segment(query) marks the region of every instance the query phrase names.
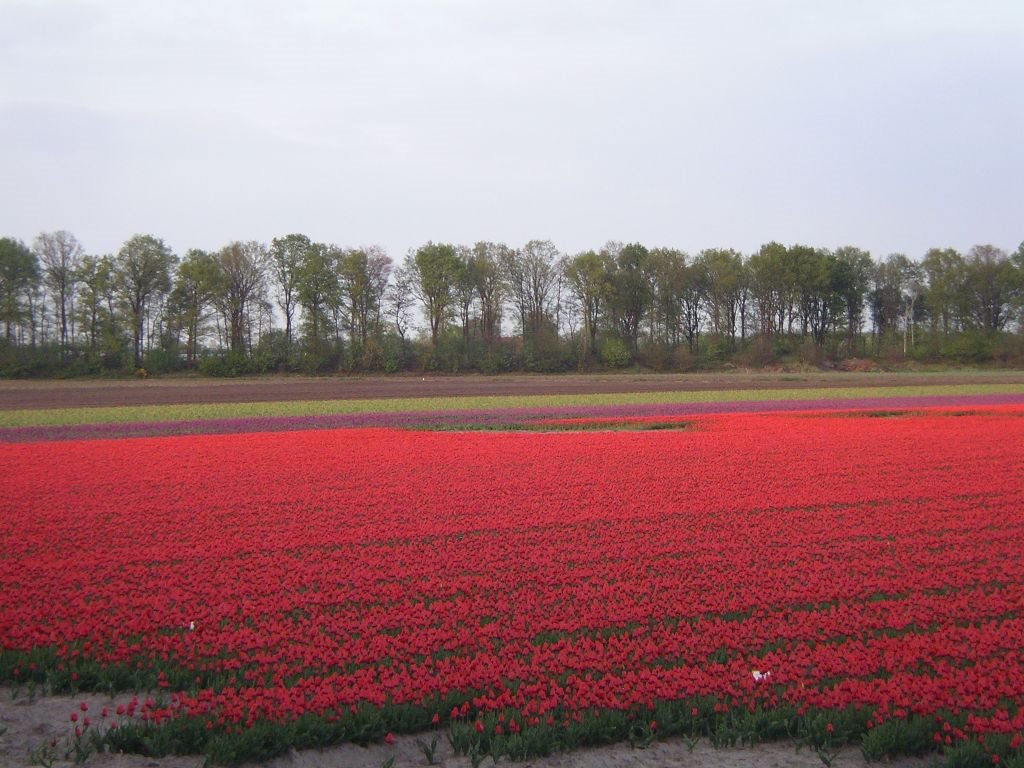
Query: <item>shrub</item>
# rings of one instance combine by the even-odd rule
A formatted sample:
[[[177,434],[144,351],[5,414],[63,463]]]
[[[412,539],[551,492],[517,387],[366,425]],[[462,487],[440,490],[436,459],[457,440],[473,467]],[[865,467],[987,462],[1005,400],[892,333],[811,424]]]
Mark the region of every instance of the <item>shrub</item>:
[[[633,356],[627,344],[619,338],[612,337],[604,340],[601,345],[600,354],[600,358],[603,363],[609,367],[614,368],[623,368],[632,364],[633,360]]]
[[[991,338],[981,334],[966,332],[954,337],[943,346],[940,355],[944,361],[975,364],[993,361],[993,342]]]
[[[675,361],[674,351],[670,345],[662,343],[651,343],[643,346],[637,356],[637,362],[642,366],[657,371],[665,371],[674,367]]]

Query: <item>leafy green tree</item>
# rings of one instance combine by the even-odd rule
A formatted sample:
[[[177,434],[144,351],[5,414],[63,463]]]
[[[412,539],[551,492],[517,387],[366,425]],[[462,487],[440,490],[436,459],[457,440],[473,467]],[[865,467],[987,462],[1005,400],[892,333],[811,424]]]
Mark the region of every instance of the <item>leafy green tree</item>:
[[[773,241],[761,246],[758,252],[749,258],[750,279],[750,290],[759,321],[759,330],[762,339],[770,339],[783,330],[788,306],[789,284],[787,272],[787,249],[779,243]]]
[[[846,306],[843,293],[850,288],[848,282],[849,276],[848,263],[824,249],[815,249],[814,254],[805,263],[804,283],[801,287],[801,308],[803,319],[804,331],[809,332],[816,347],[822,350],[829,333],[839,326],[844,318]]]
[[[986,333],[1002,331],[1011,317],[1012,308],[1016,303],[1020,289],[1019,276],[1012,261],[1003,250],[991,245],[976,245],[969,251],[965,263],[964,288],[969,310],[969,320],[972,326]]]
[[[551,240],[531,240],[518,250],[504,251],[503,267],[507,292],[516,311],[523,336],[524,343],[536,345],[549,327],[553,327],[556,299],[556,290],[562,271],[562,257]]]
[[[735,250],[717,248],[702,250],[697,258],[706,275],[708,291],[707,300],[710,331],[715,337],[728,339],[729,348],[734,348],[745,287],[745,267],[742,255]]]
[[[963,312],[966,271],[966,266],[963,258],[959,252],[951,248],[932,248],[927,251],[921,264],[927,286],[923,297],[932,332],[940,332],[946,337],[959,326]]]
[[[460,263],[460,267],[456,275],[453,288],[454,301],[461,327],[463,348],[467,350],[470,341],[473,310],[477,297],[475,285],[475,266],[470,248],[461,245],[456,247],[456,254]]]
[[[674,349],[679,344],[684,331],[684,295],[688,287],[687,256],[679,250],[667,248],[655,248],[650,251],[647,268],[651,289],[649,310],[647,314],[651,331],[650,338],[652,343],[664,344]]]
[[[76,277],[78,289],[77,311],[80,319],[80,326],[85,328],[90,356],[95,357],[99,351],[99,344],[106,330],[109,337],[114,335],[113,315],[108,311],[107,297],[113,292],[114,263],[110,256],[97,256],[87,255],[82,258]]]
[[[297,294],[299,303],[303,310],[307,329],[307,347],[314,360],[319,361],[322,354],[322,344],[328,324],[327,308],[340,301],[340,287],[336,265],[339,250],[335,247],[320,243],[313,243],[304,255],[298,269]]]
[[[908,334],[911,349],[916,345],[916,328],[922,313],[925,284],[924,273],[919,263],[911,261],[906,272],[906,296],[904,306],[904,314],[903,353],[906,357],[908,350]]]
[[[469,273],[476,295],[475,297],[479,312],[479,324],[481,338],[488,348],[493,348],[494,343],[500,338],[500,331],[502,308],[506,293],[506,289],[501,266],[510,250],[505,244],[482,241],[475,243],[469,256]]]
[[[172,310],[180,329],[184,331],[186,338],[185,348],[186,366],[193,369],[198,363],[199,351],[199,341],[203,334],[203,325],[213,310],[213,302],[220,292],[220,277],[217,263],[213,254],[199,249],[190,249],[178,266],[170,299]]]
[[[134,364],[136,368],[141,367],[144,351],[145,325],[145,312],[151,300],[171,290],[171,270],[177,259],[162,240],[150,235],[135,235],[124,243],[114,260],[113,277],[115,288],[125,307],[132,323]]]
[[[851,354],[855,351],[857,339],[862,331],[865,302],[875,267],[869,253],[854,246],[843,246],[835,250],[834,279],[834,285],[843,306],[847,348]]]
[[[250,310],[262,297],[267,285],[269,254],[265,245],[255,241],[234,241],[217,252],[214,256],[218,272],[219,295],[215,298],[226,319],[229,331],[229,347],[232,354],[244,356],[251,347],[251,331]]]
[[[348,250],[338,253],[336,267],[339,277],[340,294],[348,316],[347,324],[350,341],[357,349],[357,354],[366,349],[368,340],[373,335],[377,334],[381,326],[382,306],[392,267],[392,260],[378,247]]]
[[[69,343],[69,319],[73,319],[73,303],[76,275],[83,253],[82,247],[73,234],[63,230],[38,234],[34,244],[34,250],[41,264],[43,280],[57,304],[57,316],[59,321],[61,353],[65,356]]]
[[[414,300],[411,276],[406,265],[401,265],[393,271],[393,278],[385,292],[384,303],[384,313],[389,321],[394,332],[404,347],[407,332],[411,325]]]
[[[908,335],[912,346],[914,332],[915,310],[920,307],[920,297],[923,291],[924,275],[920,266],[901,253],[894,253],[876,267],[869,299],[874,327],[880,340],[893,335],[901,328],[903,332],[903,350],[905,356],[908,346]]]
[[[407,257],[406,266],[414,294],[422,302],[430,327],[432,346],[436,349],[439,335],[452,313],[454,301],[454,286],[462,267],[454,246],[450,244],[428,242]]]
[[[819,315],[819,321],[823,315],[818,314],[823,304],[823,295],[828,292],[830,275],[827,260],[828,252],[804,245],[795,244],[787,247],[786,262],[788,318],[787,332],[792,333],[794,319],[799,319],[802,341],[812,330],[812,314]]]
[[[703,263],[699,261],[691,263],[685,263],[681,266],[679,292],[683,334],[686,339],[689,351],[694,354],[698,352],[701,327],[709,292],[709,279]]]
[[[565,263],[565,273],[569,289],[576,300],[582,315],[584,330],[584,356],[593,356],[597,350],[597,333],[612,291],[611,280],[612,263],[607,254],[600,254],[592,250],[577,254]]]
[[[650,308],[652,298],[649,257],[649,250],[638,242],[619,247],[616,243],[606,245],[604,253],[611,257],[614,252],[614,266],[611,276],[611,296],[608,304],[611,315],[622,337],[629,345],[634,356],[638,350],[639,327]]]
[[[4,322],[6,342],[13,344],[16,339],[16,330],[29,318],[31,294],[39,283],[40,277],[39,267],[35,254],[20,240],[5,237],[0,239],[0,316]]]
[[[876,335],[883,338],[897,328],[903,311],[904,273],[910,261],[902,254],[890,254],[887,260],[876,264],[872,279],[872,287],[868,298],[870,307],[873,330]]]
[[[1013,307],[1016,316],[1019,329],[1024,333],[1024,242],[1022,242],[1011,258],[1013,269],[1012,281],[1014,286]]]
[[[273,239],[270,248],[270,265],[277,291],[277,300],[285,319],[285,335],[287,347],[291,348],[293,337],[293,321],[295,312],[298,306],[298,288],[300,268],[311,246],[310,238],[302,234],[290,234],[283,237]]]

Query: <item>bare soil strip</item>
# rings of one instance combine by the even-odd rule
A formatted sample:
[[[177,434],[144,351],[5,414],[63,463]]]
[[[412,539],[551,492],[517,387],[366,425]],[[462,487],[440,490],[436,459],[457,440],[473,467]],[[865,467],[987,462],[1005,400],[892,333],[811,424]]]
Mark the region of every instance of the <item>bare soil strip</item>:
[[[272,376],[228,380],[191,377],[132,380],[0,381],[0,410],[214,403],[263,402],[278,401],[463,396],[506,396],[757,389],[800,389],[829,387],[1024,384],[1024,371],[975,371],[872,373],[817,371],[792,373],[786,372],[745,372],[672,374],[615,374],[514,375],[340,376],[324,377]]]

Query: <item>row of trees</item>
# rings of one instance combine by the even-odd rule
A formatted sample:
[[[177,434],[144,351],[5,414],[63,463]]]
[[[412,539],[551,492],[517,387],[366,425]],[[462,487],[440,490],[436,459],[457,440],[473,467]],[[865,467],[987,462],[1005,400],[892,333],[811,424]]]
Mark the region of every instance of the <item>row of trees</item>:
[[[89,256],[71,232],[41,233],[30,246],[12,238],[0,238],[0,320],[3,330],[1,369],[8,375],[111,370],[199,368],[211,373],[275,370],[400,370],[405,368],[554,370],[639,363],[662,369],[737,358],[752,364],[794,351],[817,360],[871,354],[987,359],[1001,349],[1013,349],[1024,323],[1024,243],[1012,254],[985,244],[962,254],[952,249],[930,249],[919,262],[897,253],[877,262],[863,249],[847,246],[832,250],[771,242],[748,256],[731,249],[706,249],[692,256],[676,249],[613,242],[575,255],[562,254],[551,241],[533,240],[518,248],[486,241],[467,246],[428,242],[396,264],[381,248],[344,248],[292,233],[265,243],[235,241],[214,252],[192,249],[179,258],[154,235],[135,235],[115,254]]]

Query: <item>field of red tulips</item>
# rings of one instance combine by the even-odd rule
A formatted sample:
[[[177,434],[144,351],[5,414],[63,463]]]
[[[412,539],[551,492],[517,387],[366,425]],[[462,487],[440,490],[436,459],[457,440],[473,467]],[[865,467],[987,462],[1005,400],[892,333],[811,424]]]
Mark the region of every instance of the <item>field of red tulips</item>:
[[[791,737],[814,746],[825,761],[838,744],[860,744],[868,757],[947,750],[953,759],[1024,765],[1024,406],[975,405],[965,408],[703,414],[657,419],[608,420],[558,419],[550,431],[445,431],[363,428],[0,444],[6,511],[0,518],[0,681],[23,688],[150,691],[109,730],[93,727],[97,745],[146,753],[196,752],[226,763],[342,741],[378,741],[388,734],[445,728],[456,752],[517,758],[588,744],[678,736],[721,744]]]

